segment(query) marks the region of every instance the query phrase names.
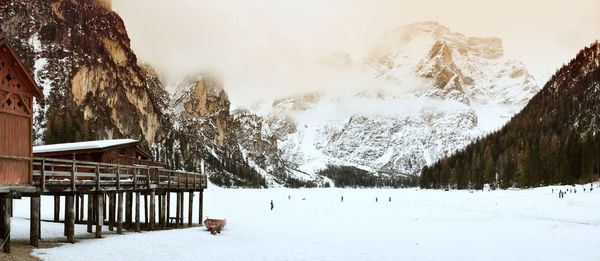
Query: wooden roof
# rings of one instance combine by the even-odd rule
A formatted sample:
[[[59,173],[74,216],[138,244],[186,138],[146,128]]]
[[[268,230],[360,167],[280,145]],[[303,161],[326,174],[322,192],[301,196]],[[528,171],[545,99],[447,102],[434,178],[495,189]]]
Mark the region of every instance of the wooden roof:
[[[150,155],[137,147],[139,141],[131,139],[118,139],[114,140],[104,140],[80,142],[56,144],[49,145],[33,146],[33,153],[37,155],[44,155],[48,156],[53,155],[60,155],[76,153],[85,153],[102,152],[110,150],[117,149],[125,147],[130,147],[135,146],[138,153],[147,158],[150,158]]]
[[[0,54],[14,67],[14,71],[17,75],[22,81],[25,85],[26,90],[38,99],[43,98],[43,93],[29,74],[18,56],[10,46],[6,40],[4,35],[0,34]]]

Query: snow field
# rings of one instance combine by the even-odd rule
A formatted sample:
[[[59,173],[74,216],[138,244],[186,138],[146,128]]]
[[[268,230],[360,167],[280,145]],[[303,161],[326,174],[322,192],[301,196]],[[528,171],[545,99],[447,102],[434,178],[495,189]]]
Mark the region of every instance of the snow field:
[[[527,190],[487,191],[450,191],[407,189],[269,189],[265,190],[212,188],[205,191],[205,215],[216,218],[227,218],[228,224],[221,234],[213,236],[200,227],[184,229],[116,235],[104,228],[105,238],[92,240],[93,234],[86,234],[84,225],[76,225],[76,238],[79,242],[54,248],[34,250],[34,255],[46,260],[311,260],[562,260],[566,258],[577,260],[600,260],[600,188],[584,193],[582,186],[577,186],[577,194],[569,193],[562,199],[558,199],[558,190],[568,188],[555,186]],[[15,200],[12,240],[28,240],[28,200]],[[64,241],[62,224],[42,223],[42,239]],[[42,219],[52,219],[52,197],[44,197]],[[276,208],[271,212],[269,203],[272,199]],[[187,218],[187,195],[184,214]],[[193,219],[197,223],[197,212]],[[339,202],[342,195],[345,202]]]

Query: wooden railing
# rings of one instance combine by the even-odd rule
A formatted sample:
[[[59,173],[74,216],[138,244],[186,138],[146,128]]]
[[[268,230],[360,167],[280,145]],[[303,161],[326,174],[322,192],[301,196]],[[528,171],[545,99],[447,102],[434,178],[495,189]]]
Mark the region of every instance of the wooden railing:
[[[141,165],[125,165],[84,161],[47,158],[36,158],[33,158],[33,175],[34,185],[40,186],[43,191],[47,191],[48,186],[58,186],[63,187],[68,184],[70,191],[75,191],[84,186],[86,190],[106,190],[108,186],[110,190],[131,190],[156,188],[173,189],[188,189],[193,190],[206,188],[207,184],[207,176],[197,173],[170,170],[160,167]]]

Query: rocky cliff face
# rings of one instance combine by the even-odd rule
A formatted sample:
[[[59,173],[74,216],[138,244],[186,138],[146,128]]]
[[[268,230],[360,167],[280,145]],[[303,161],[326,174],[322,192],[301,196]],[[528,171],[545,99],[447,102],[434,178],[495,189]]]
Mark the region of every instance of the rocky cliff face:
[[[254,106],[250,110],[262,116],[262,134],[275,139],[283,161],[292,163],[304,173],[316,173],[330,164],[358,167],[378,174],[418,174],[422,167],[465,146],[478,137],[503,125],[514,113],[518,112],[539,89],[535,81],[521,62],[504,58],[501,39],[468,37],[454,32],[435,22],[425,22],[400,27],[385,34],[369,55],[355,62],[346,55],[335,54],[323,60],[339,69],[352,68],[371,77],[374,84],[365,87],[349,97],[333,93],[324,93],[292,97]]]
[[[37,110],[37,144],[44,140],[52,142],[55,138],[52,122],[68,120],[62,117],[68,112],[70,120],[80,127],[84,125],[98,138],[111,138],[130,137],[143,139],[148,144],[165,137],[165,133],[162,128],[168,120],[159,107],[161,96],[161,85],[157,78],[150,75],[137,64],[137,58],[130,48],[130,42],[123,22],[117,14],[106,8],[106,4],[93,0],[65,1],[11,1],[0,7],[1,27],[13,46],[18,49],[27,66],[45,93],[45,99]]]

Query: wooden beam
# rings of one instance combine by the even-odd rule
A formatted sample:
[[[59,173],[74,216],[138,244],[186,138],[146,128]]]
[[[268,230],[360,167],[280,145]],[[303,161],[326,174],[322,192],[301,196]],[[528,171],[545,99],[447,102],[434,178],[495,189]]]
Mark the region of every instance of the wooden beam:
[[[199,200],[198,198],[199,204],[199,225],[202,226],[203,226],[202,220],[203,216],[203,189],[200,189],[199,194]]]
[[[56,195],[54,197],[54,222],[59,222],[60,208],[60,196]]]
[[[161,226],[161,229],[164,229],[166,224],[165,225],[166,218],[165,220],[166,210],[166,196],[167,195],[163,194],[159,196],[161,200],[160,201],[160,213],[159,222]]]
[[[8,197],[7,197],[0,199],[2,203],[0,214],[2,226],[1,232],[4,246],[3,249],[5,253],[10,253],[11,251],[11,243],[10,234],[11,228],[10,224],[11,216],[10,218],[9,207],[10,209],[9,203],[12,199]]]
[[[109,231],[114,231],[115,211],[115,193],[111,192],[112,193],[108,193],[109,208],[108,211],[108,220],[109,228],[108,226]]]
[[[176,214],[175,227],[178,228],[179,226],[181,215],[180,216],[180,211],[182,207],[181,206],[181,202],[180,198],[181,196],[180,192],[176,192]]]
[[[170,210],[171,206],[170,197],[171,192],[167,191],[166,194],[166,205],[167,203],[166,210],[166,220],[167,226],[169,221],[170,215]]]
[[[189,197],[188,216],[188,226],[191,227],[192,227],[193,215],[193,203],[194,193],[193,191],[189,191],[188,193]]]
[[[79,196],[77,195],[75,195],[75,212],[74,210],[75,218],[75,222],[78,223],[79,221],[79,207],[80,203],[79,200]]]
[[[136,195],[135,210],[135,231],[137,232],[141,232],[140,221],[140,202],[141,198],[140,193],[139,191],[136,191]]]
[[[117,226],[117,234],[123,234],[123,192],[117,192],[117,197],[118,195],[117,202],[118,200],[117,215],[117,222],[116,220]]]
[[[67,242],[70,243],[74,243],[74,199],[73,195],[67,195],[65,198],[65,224],[67,235]]]
[[[88,233],[92,233],[93,221],[94,220],[93,215],[94,217],[93,210],[93,199],[92,194],[87,194],[87,199],[88,197],[87,203],[88,201],[87,208],[87,231]]]
[[[102,193],[98,193],[96,194],[97,202],[97,207],[96,214],[97,212],[95,237],[97,238],[101,238],[102,236],[102,230],[104,218],[103,211],[104,213],[104,194]]]
[[[37,247],[39,246],[40,230],[40,197],[39,195],[35,195],[30,197],[30,245]]]
[[[155,229],[155,207],[155,191],[154,189],[150,191],[150,223],[149,228],[151,231]]]
[[[147,227],[149,227],[149,208],[148,195],[144,195],[144,216],[145,222],[144,222]]]
[[[125,227],[127,230],[131,230],[132,228],[132,192],[125,192],[126,194],[125,201]]]

